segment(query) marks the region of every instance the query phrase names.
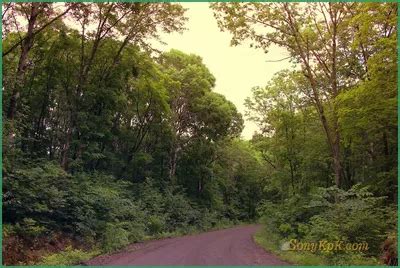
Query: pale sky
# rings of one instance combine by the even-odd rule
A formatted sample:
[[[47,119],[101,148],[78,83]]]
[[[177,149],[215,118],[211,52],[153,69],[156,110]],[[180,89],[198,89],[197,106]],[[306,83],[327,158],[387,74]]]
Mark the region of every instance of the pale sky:
[[[254,123],[247,120],[244,115],[245,111],[244,103],[245,99],[251,95],[251,88],[255,86],[264,86],[277,71],[292,67],[288,60],[277,62],[265,62],[268,60],[278,60],[287,57],[288,53],[284,48],[272,47],[267,55],[261,50],[250,48],[248,44],[235,47],[230,47],[231,34],[227,32],[221,32],[218,27],[212,11],[209,7],[209,3],[182,3],[183,7],[188,8],[186,15],[189,19],[186,25],[187,30],[182,34],[175,33],[162,35],[161,39],[167,43],[167,45],[158,45],[157,48],[161,50],[167,51],[173,48],[180,50],[186,53],[191,53],[196,54],[202,57],[204,63],[209,69],[216,79],[216,84],[215,91],[224,95],[229,100],[235,104],[238,110],[243,116],[245,120],[245,126],[241,136],[246,139],[251,139],[253,134],[258,128]]]

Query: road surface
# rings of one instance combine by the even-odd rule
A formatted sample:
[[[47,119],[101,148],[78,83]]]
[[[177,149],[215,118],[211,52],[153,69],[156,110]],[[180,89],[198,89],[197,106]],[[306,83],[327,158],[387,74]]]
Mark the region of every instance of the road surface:
[[[258,225],[248,225],[216,231],[212,231],[195,235],[189,235],[181,237],[150,241],[142,243],[133,244],[129,246],[123,251],[112,255],[100,256],[86,262],[86,265],[156,265],[290,265],[269,253],[268,253],[254,242],[252,236],[261,227]]]

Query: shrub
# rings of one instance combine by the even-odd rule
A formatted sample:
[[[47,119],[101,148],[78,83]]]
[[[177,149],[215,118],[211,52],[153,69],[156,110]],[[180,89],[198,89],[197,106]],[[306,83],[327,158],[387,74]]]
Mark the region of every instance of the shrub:
[[[105,252],[111,252],[122,248],[128,245],[129,243],[129,232],[123,228],[115,224],[108,223],[105,230],[103,240],[102,247]]]
[[[16,233],[15,226],[10,224],[3,224],[2,229],[3,239],[7,238],[15,234]]]
[[[189,225],[194,223],[199,215],[186,196],[180,193],[174,193],[167,191],[165,198],[165,212],[167,216],[166,219],[167,226],[171,232],[172,231],[178,229],[185,228]]]
[[[142,223],[137,222],[133,221],[128,221],[124,222],[118,223],[118,227],[119,226],[128,232],[128,237],[129,243],[133,243],[138,242],[143,240],[145,236],[145,225]]]
[[[217,228],[227,228],[233,225],[235,223],[229,219],[225,218],[221,218],[217,223],[215,226]]]
[[[78,264],[83,261],[88,260],[97,255],[101,253],[97,250],[89,252],[85,252],[79,249],[74,249],[70,246],[63,251],[43,257],[42,261],[38,264],[41,265],[47,266],[66,265],[71,265]]]
[[[15,231],[20,234],[31,237],[32,238],[36,238],[43,234],[44,234],[47,229],[43,226],[39,225],[34,219],[28,218],[24,218],[21,223],[17,223],[15,226]]]
[[[378,256],[381,252],[381,247],[386,235],[386,231],[395,227],[388,221],[388,217],[383,206],[383,198],[373,197],[367,188],[356,185],[347,191],[340,190],[336,188],[330,188],[325,190],[321,190],[321,193],[330,204],[325,211],[311,218],[309,222],[310,226],[310,232],[306,235],[306,239],[321,240],[325,239],[330,240],[344,240],[350,242],[367,242],[369,247],[367,255],[372,256]]]
[[[74,205],[72,212],[74,221],[75,229],[80,234],[84,236],[95,237],[101,237],[108,227],[107,224],[121,223],[118,225],[129,233],[130,241],[140,240],[143,234],[134,229],[143,230],[144,219],[145,215],[142,208],[139,203],[130,198],[129,187],[132,185],[123,181],[117,180],[113,177],[95,173],[91,174],[80,173],[75,177],[79,181],[77,193],[70,198],[70,203]]]
[[[148,220],[147,227],[149,231],[150,234],[153,235],[161,233],[165,228],[165,221],[162,217],[155,215],[151,215]]]
[[[218,222],[219,221],[217,212],[208,210],[209,209],[205,209],[203,213],[202,212],[203,218],[202,217],[203,226],[207,226],[207,229],[214,227]]]
[[[280,223],[278,230],[279,228],[280,233],[287,237],[292,232],[292,228],[290,224],[288,223],[282,223],[281,225]]]
[[[320,188],[311,195],[301,200],[294,196],[286,200],[281,204],[275,204],[268,201],[260,206],[259,210],[270,231],[279,235],[278,241],[286,241],[291,238],[301,239],[305,241],[322,241],[320,240],[335,241],[340,240],[351,243],[358,242],[367,242],[369,248],[367,252],[338,251],[324,252],[316,252],[322,254],[329,258],[329,263],[341,265],[347,263],[375,263],[375,260],[366,257],[380,256],[382,252],[381,248],[388,231],[395,230],[396,223],[394,215],[396,215],[395,208],[389,208],[384,206],[384,198],[378,197],[374,197],[368,190],[368,188],[356,185],[347,191],[339,189],[335,187],[325,188]]]
[[[21,166],[5,176],[3,182],[3,213],[8,216],[5,219],[5,223],[20,223],[18,232],[29,232],[29,235],[37,235],[45,229],[54,229],[61,226],[57,223],[62,222],[68,224],[70,221],[70,216],[68,212],[68,198],[71,194],[72,184],[71,177],[59,167],[57,163],[40,161],[37,161]]]

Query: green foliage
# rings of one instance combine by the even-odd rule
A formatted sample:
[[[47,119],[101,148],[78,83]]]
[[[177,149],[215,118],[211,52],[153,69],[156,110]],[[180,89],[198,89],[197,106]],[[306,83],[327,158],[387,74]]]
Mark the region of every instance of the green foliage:
[[[12,193],[12,197],[9,202],[5,202],[4,207],[8,214],[16,219],[17,223],[13,229],[16,234],[35,237],[54,231],[72,231],[85,237],[102,237],[104,233],[112,238],[112,227],[125,231],[127,242],[136,242],[142,240],[145,231],[144,214],[141,207],[135,204],[133,199],[129,198],[129,183],[122,181],[116,181],[113,177],[97,173],[90,174],[82,173],[72,176],[68,175],[56,165],[49,163],[44,163],[37,162],[35,168],[27,167],[9,175],[14,180],[7,180],[5,186],[8,192]],[[59,226],[57,221],[63,221],[63,225]],[[107,243],[107,251],[110,247]]]
[[[396,223],[393,217],[395,214],[395,209],[382,206],[384,198],[380,198],[374,197],[366,188],[359,185],[355,185],[347,192],[334,189],[328,189],[329,193],[326,191],[320,194],[324,196],[325,201],[330,209],[312,217],[309,222],[310,226],[310,231],[305,237],[312,240],[321,240],[325,239],[336,240],[342,240],[350,242],[367,242],[369,246],[369,250],[365,254],[371,256],[377,256],[381,253],[381,249],[383,242],[386,238],[386,232],[395,229]],[[340,202],[327,201],[335,198]]]
[[[375,264],[383,254],[396,258],[394,254],[382,251],[382,246],[389,232],[396,229],[395,212],[397,208],[397,70],[396,46],[397,32],[396,22],[397,6],[392,3],[359,3],[351,6],[346,3],[311,3],[304,5],[297,3],[212,3],[211,7],[221,30],[232,33],[231,45],[238,45],[245,41],[267,52],[272,45],[284,47],[296,69],[282,71],[276,74],[266,86],[253,88],[251,97],[246,99],[247,116],[260,127],[260,133],[253,136],[252,143],[260,152],[268,171],[263,187],[264,199],[259,208],[259,214],[263,215],[269,234],[277,234],[273,242],[279,244],[282,239],[298,238],[307,241],[323,240],[367,241],[370,249],[362,254],[329,252],[323,253],[321,262],[339,265],[350,264]],[[299,263],[318,264],[306,260],[309,256],[291,252],[289,257],[293,259],[301,255]],[[337,21],[338,14],[343,17]]]
[[[316,265],[328,265],[329,263],[321,256],[316,255],[308,252],[303,252],[299,253],[290,251],[284,251],[278,246],[282,243],[279,242],[279,237],[274,231],[269,229],[268,225],[255,234],[254,238],[255,242],[261,246],[266,250],[275,254],[275,255],[288,262],[300,265],[309,265],[307,266]]]
[[[11,236],[15,234],[16,233],[15,228],[16,227],[10,224],[4,224],[2,227],[2,234],[4,239],[6,239]]]
[[[284,223],[280,224],[278,228],[280,233],[285,236],[288,237],[292,232],[292,228],[290,224],[288,223]]]
[[[52,228],[56,226],[58,221],[67,220],[64,213],[68,208],[68,193],[72,185],[71,181],[71,177],[56,164],[49,162],[39,161],[25,166],[21,166],[13,172],[6,175],[4,179],[4,191],[3,208],[5,212],[10,218],[19,223],[19,230],[25,229],[36,234],[39,230],[45,230],[41,227]]]
[[[245,102],[247,117],[258,125],[260,130],[250,142],[239,139],[245,122],[234,104],[222,95],[215,92],[216,79],[199,56],[172,49],[156,56],[148,39],[159,39],[162,33],[181,32],[184,28],[184,8],[178,3],[81,3],[72,5],[59,20],[51,20],[58,12],[51,3],[9,3],[3,17],[5,53],[3,57],[3,234],[5,239],[35,241],[62,233],[82,243],[99,244],[103,252],[110,252],[150,237],[165,237],[224,227],[262,217],[269,237],[259,237],[261,242],[274,250],[286,239],[365,241],[371,246],[367,253],[288,254],[283,256],[303,264],[371,264],[380,256],[383,240],[396,233],[397,171],[397,5],[393,3],[253,3],[211,3],[220,29],[231,32],[233,46],[245,41],[266,51],[274,44],[285,48],[295,69],[278,72],[267,85],[255,87]],[[93,254],[68,248],[64,251],[48,256],[42,262],[48,265],[73,264]],[[28,20],[38,32],[19,32],[19,24],[11,14]],[[83,28],[73,30],[61,19],[66,15]],[[393,256],[393,238],[385,250]],[[20,35],[28,38],[19,43]],[[87,27],[93,22],[100,27]]]
[[[368,189],[359,185],[356,185],[347,191],[341,190],[334,187],[317,189],[313,194],[300,201],[298,197],[293,197],[286,200],[283,204],[264,203],[259,212],[265,216],[263,218],[268,227],[269,232],[277,234],[275,243],[279,244],[290,239],[297,239],[303,241],[344,241],[344,243],[359,243],[364,242],[368,243],[368,250],[362,253],[349,251],[330,251],[332,252],[319,251],[315,253],[323,256],[329,262],[336,265],[344,264],[369,262],[364,257],[380,256],[383,243],[387,237],[387,233],[396,228],[396,220],[394,220],[396,213],[394,208],[388,208],[383,205],[384,198],[374,197]]]
[[[129,223],[126,228],[134,229],[137,228],[137,232],[144,228],[144,224],[143,220],[144,214],[141,207],[137,204],[134,201],[130,196],[129,190],[130,184],[127,182],[115,180],[113,177],[95,173],[90,175],[82,174],[77,175],[77,179],[81,182],[77,186],[77,196],[71,200],[78,205],[74,211],[74,217],[79,220],[75,224],[77,231],[86,236],[98,236],[106,228],[108,223],[118,223],[120,224]],[[134,224],[130,228],[129,224]]]
[[[22,234],[30,237],[35,238],[39,237],[41,235],[45,234],[46,230],[46,227],[40,225],[34,220],[30,218],[24,218],[21,223],[16,224],[14,229],[16,233]]]
[[[155,215],[151,215],[148,220],[148,222],[147,226],[150,234],[153,235],[159,234],[162,233],[162,232],[165,227],[165,220]]]
[[[205,230],[203,231],[211,229],[218,224],[219,221],[218,216],[216,211],[211,211],[207,209],[204,209],[201,213],[198,219],[197,220],[196,225],[199,226],[199,230]]]
[[[154,58],[148,51],[129,42],[134,33],[128,34],[131,24],[116,20],[115,30],[127,38],[125,42],[117,40],[110,35],[89,35],[94,38],[82,38],[81,33],[61,23],[45,29],[34,38],[35,45],[29,51],[29,57],[36,63],[24,71],[24,79],[16,82],[16,71],[19,54],[15,49],[5,60],[4,65],[9,72],[4,78],[4,87],[11,88],[17,83],[21,83],[17,120],[6,120],[4,145],[9,149],[4,158],[4,213],[13,230],[14,235],[37,237],[57,232],[65,232],[90,241],[101,241],[103,249],[108,252],[149,236],[214,228],[226,216],[232,220],[255,217],[248,209],[248,202],[241,204],[249,192],[224,208],[222,186],[214,177],[214,157],[218,156],[213,143],[221,143],[221,148],[229,145],[229,140],[239,135],[243,126],[243,121],[235,106],[222,95],[212,92],[216,81],[199,56],[172,50]],[[154,4],[148,20],[158,19],[165,32],[182,30],[183,10],[178,4]],[[131,5],[110,5],[110,14],[103,14],[103,19],[112,20],[119,9],[128,11],[125,18],[135,24],[137,19],[130,10]],[[78,18],[93,15],[93,11],[103,12],[99,5],[94,4],[91,11],[84,4],[72,14]],[[132,29],[142,37],[156,36],[159,29],[152,26]],[[4,96],[3,115],[8,114],[11,95],[8,90]],[[17,35],[10,33],[4,42],[7,47],[16,40]],[[134,7],[144,13],[149,12],[147,5],[138,4]],[[241,186],[246,183],[247,175],[242,173]],[[233,183],[229,177],[224,183],[226,188]],[[250,204],[253,211],[258,196]],[[220,170],[229,163],[217,164]],[[16,138],[10,143],[11,132]]]
[[[79,249],[74,249],[70,246],[64,250],[60,252],[43,257],[42,261],[38,264],[46,266],[73,265],[75,265],[83,261],[86,261],[99,254],[101,252],[94,250],[95,251],[86,252]]]
[[[111,252],[122,248],[128,245],[129,244],[128,231],[127,231],[118,224],[107,224],[106,228],[105,229],[103,241],[103,245],[102,246],[106,253],[107,252]]]
[[[168,227],[170,231],[178,229],[184,229],[195,222],[200,213],[194,208],[188,198],[182,194],[172,194],[171,192],[167,192],[165,198],[165,210],[167,229]]]

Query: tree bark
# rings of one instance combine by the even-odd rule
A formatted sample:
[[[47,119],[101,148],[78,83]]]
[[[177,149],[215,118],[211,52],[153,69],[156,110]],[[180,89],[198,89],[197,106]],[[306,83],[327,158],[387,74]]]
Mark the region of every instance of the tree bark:
[[[169,168],[169,178],[171,182],[175,182],[175,178],[177,162],[178,150],[176,147],[176,145],[172,145],[171,152],[170,151]]]
[[[37,18],[40,12],[40,3],[32,3],[32,5],[29,19],[28,20],[28,26],[26,38],[22,41],[21,46],[21,53],[19,59],[16,75],[16,79],[12,91],[8,113],[7,115],[8,119],[12,120],[15,118],[17,101],[20,95],[19,89],[21,85],[27,64],[28,54],[33,45],[34,35],[34,29]]]
[[[316,107],[327,138],[328,145],[330,149],[333,160],[333,168],[336,186],[340,188],[342,186],[343,174],[343,170],[340,157],[340,135],[338,127],[337,117],[335,107],[333,108],[334,117],[332,122],[333,126],[330,125],[326,117],[322,101],[319,92],[318,85],[316,80],[310,63],[310,52],[316,57],[319,63],[323,65],[322,68],[326,68],[326,74],[330,81],[330,85],[332,90],[331,95],[333,99],[338,95],[336,70],[336,52],[337,48],[336,43],[337,17],[333,18],[334,14],[330,14],[333,21],[332,46],[332,63],[331,70],[329,70],[324,62],[321,62],[319,57],[314,51],[310,51],[307,42],[298,30],[298,25],[294,20],[286,2],[283,6],[288,16],[288,23],[296,45],[295,45],[305,69],[304,74],[310,83],[313,95],[313,100]]]
[[[29,17],[28,21],[28,25],[27,32],[26,36],[21,43],[21,52],[18,63],[15,80],[11,90],[11,95],[9,104],[9,108],[7,112],[7,118],[10,123],[9,128],[8,143],[10,148],[13,148],[14,144],[15,136],[15,118],[17,110],[17,106],[20,95],[20,89],[22,86],[25,73],[27,65],[28,58],[28,54],[31,49],[33,45],[34,37],[34,29],[37,19],[37,18],[40,13],[40,3],[32,3]],[[4,148],[5,153],[8,149]]]

